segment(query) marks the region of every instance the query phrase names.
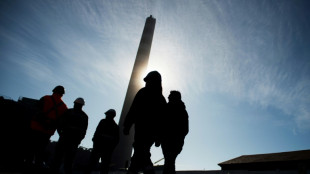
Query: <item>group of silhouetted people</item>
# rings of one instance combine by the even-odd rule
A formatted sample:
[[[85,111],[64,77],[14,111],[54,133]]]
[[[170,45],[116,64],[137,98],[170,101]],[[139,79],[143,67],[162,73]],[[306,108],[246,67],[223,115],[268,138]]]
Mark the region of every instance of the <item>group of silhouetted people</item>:
[[[67,174],[72,174],[72,167],[78,147],[81,142],[85,137],[88,125],[88,115],[81,109],[85,104],[84,98],[79,97],[74,102],[74,107],[69,110],[61,98],[65,94],[65,90],[63,86],[56,86],[53,90],[53,94],[44,96],[39,100],[38,105],[39,111],[32,117],[30,124],[30,138],[25,158],[25,173],[33,173],[36,169],[40,168],[40,169],[44,168],[47,170],[42,170],[42,174],[48,172],[55,174],[59,173],[61,165],[63,164],[64,172]],[[92,168],[99,162],[99,156],[102,159],[110,158],[113,151],[119,140],[119,133],[118,126],[113,119],[116,115],[115,109],[111,109],[106,112],[106,119],[101,120],[94,135],[93,142],[94,147],[91,153],[91,157],[89,163],[86,173],[91,173]],[[50,168],[44,163],[44,152],[47,146],[50,141],[50,137],[57,131],[59,135],[59,139],[56,145],[54,156]],[[110,160],[102,160],[103,168],[104,171],[108,171]]]
[[[177,91],[171,91],[167,102],[162,94],[161,75],[156,71],[151,71],[144,79],[146,85],[138,91],[126,116],[122,129],[122,133],[128,135],[133,124],[135,130],[133,147],[134,151],[128,170],[128,174],[136,174],[141,171],[146,174],[154,174],[153,164],[150,158],[151,156],[150,149],[153,144],[158,147],[161,145],[163,154],[165,159],[163,174],[175,174],[175,161],[177,156],[182,150],[185,137],[188,132],[188,115],[184,104],[181,99],[181,93]],[[56,174],[60,172],[60,168],[62,164],[65,174],[72,174],[72,168],[79,144],[85,137],[88,125],[88,115],[81,109],[85,104],[84,99],[79,97],[74,102],[74,107],[69,110],[61,98],[65,94],[65,90],[63,86],[56,86],[53,90],[53,94],[42,97],[39,101],[39,112],[33,116],[30,126],[31,129],[28,149],[25,157],[26,171],[31,173],[29,166],[36,165],[42,167],[47,167],[44,162],[43,153],[49,142],[52,135],[57,131],[59,135],[59,139],[56,145],[54,156],[52,163],[48,171]],[[114,120],[116,112],[113,108],[105,112],[106,118],[101,120],[98,125],[92,139],[93,143],[93,147],[87,167],[84,173],[90,174],[101,158],[101,163],[100,174],[108,174],[110,162],[113,152],[119,141],[119,127]]]

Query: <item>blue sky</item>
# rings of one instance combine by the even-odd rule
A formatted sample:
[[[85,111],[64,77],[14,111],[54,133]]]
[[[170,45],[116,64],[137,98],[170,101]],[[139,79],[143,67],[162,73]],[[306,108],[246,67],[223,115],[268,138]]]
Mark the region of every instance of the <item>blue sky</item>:
[[[16,100],[21,96],[39,99],[42,95],[51,94],[51,89],[60,84],[66,87],[66,92],[63,99],[69,107],[73,107],[73,101],[78,97],[82,97],[87,101],[84,109],[89,117],[89,126],[87,134],[81,145],[87,147],[92,147],[91,138],[98,123],[104,116],[104,112],[111,108],[116,108],[118,121],[145,21],[150,14],[156,18],[156,24],[148,70],[157,70],[162,74],[163,94],[167,98],[170,90],[180,90],[189,114],[190,130],[182,152],[178,157],[176,166],[178,170],[208,170],[221,169],[217,164],[241,155],[310,149],[310,23],[309,2],[298,0],[254,0],[250,1],[236,0],[214,0],[128,1],[103,1],[28,0],[1,0],[0,5],[0,94]],[[156,161],[162,158],[161,149],[152,148],[152,160]],[[57,141],[57,135],[51,138]]]

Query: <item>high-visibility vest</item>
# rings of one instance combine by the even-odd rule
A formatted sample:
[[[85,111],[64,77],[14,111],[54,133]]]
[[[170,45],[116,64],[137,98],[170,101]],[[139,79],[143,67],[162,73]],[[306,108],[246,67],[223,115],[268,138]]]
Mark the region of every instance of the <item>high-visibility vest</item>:
[[[51,136],[55,133],[57,127],[57,123],[59,119],[64,113],[67,109],[68,109],[66,105],[61,99],[61,98],[55,95],[48,95],[43,97],[43,105],[42,112],[41,112],[35,116],[34,117],[31,121],[31,129],[34,130],[47,134]]]

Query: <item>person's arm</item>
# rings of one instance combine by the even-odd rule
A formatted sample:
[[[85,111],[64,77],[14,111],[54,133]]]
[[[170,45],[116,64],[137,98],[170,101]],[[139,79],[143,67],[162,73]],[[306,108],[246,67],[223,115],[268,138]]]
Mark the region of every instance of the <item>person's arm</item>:
[[[160,105],[160,110],[157,121],[157,127],[161,127],[160,128],[157,132],[157,134],[155,138],[155,146],[158,147],[162,144],[161,143],[163,137],[165,133],[165,131],[164,133],[165,128],[163,124],[165,122],[166,118],[164,118],[168,115],[166,115],[167,109],[167,104],[166,100],[163,95],[161,98]]]
[[[129,112],[128,112],[124,121],[123,129],[123,133],[128,136],[130,129],[135,122],[138,106],[140,101],[141,91],[140,89],[136,95],[129,110]]]
[[[85,137],[87,131],[88,125],[88,117],[85,113],[85,120],[83,121],[82,132],[81,139],[82,141]]]
[[[188,117],[189,119],[188,114],[186,110],[184,110],[184,115],[183,126],[184,130],[183,133],[184,137],[188,134],[189,130],[189,122]]]
[[[92,141],[96,141],[98,138],[99,136],[100,138],[100,132],[103,132],[101,131],[102,129],[103,121],[105,120],[101,120],[98,125],[95,131],[94,135],[92,139]]]
[[[59,135],[60,137],[63,132],[64,128],[68,121],[68,117],[70,116],[70,110],[66,110],[62,116],[58,119],[57,128],[57,132]]]

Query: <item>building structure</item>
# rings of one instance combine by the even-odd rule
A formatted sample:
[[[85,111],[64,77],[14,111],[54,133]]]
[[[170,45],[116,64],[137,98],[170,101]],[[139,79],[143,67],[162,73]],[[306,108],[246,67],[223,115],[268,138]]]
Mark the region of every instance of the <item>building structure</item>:
[[[228,170],[233,171],[239,170],[240,171],[276,171],[289,172],[303,174],[310,173],[310,150],[302,150],[298,151],[295,151],[275,153],[262,154],[250,155],[243,155],[239,157],[217,164],[221,167],[222,171]]]
[[[143,76],[147,68],[150,53],[151,49],[152,42],[155,26],[156,20],[151,14],[146,20],[142,35],[137,53],[131,76],[128,87],[125,99],[120,118],[119,122],[120,130],[120,140],[118,145],[115,149],[113,154],[111,163],[113,168],[118,169],[127,168],[129,164],[132,152],[132,148],[134,132],[133,127],[128,136],[124,136],[122,130],[124,121],[128,111],[136,94],[141,87],[142,89],[141,82],[143,79],[142,74]]]
[[[30,122],[31,118],[37,111],[37,104],[38,100],[24,97],[20,97],[18,101],[16,101],[0,96],[0,109],[3,114],[1,115],[0,120],[0,135],[1,139],[0,148],[0,171],[17,171],[21,170],[23,164],[25,151],[27,150],[26,143],[24,143],[28,141],[30,128]]]

